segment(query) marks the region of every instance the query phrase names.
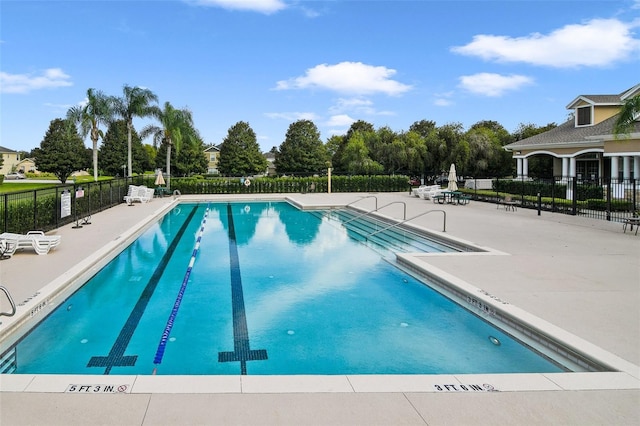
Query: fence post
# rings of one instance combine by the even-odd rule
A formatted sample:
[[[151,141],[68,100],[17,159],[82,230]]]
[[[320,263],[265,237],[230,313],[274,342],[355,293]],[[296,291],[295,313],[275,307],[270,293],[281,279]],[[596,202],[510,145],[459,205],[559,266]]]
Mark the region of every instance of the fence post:
[[[636,191],[637,193],[637,188],[636,183],[637,185],[637,180],[635,177],[631,180],[632,192],[632,208],[631,210],[632,216],[636,216],[637,206],[637,198]]]
[[[541,194],[539,191],[537,194],[537,215],[540,216],[541,214]]]
[[[611,220],[611,200],[612,182],[612,178],[607,178],[606,181],[607,192],[606,201],[606,220],[609,221]]]
[[[35,230],[37,229],[37,190],[34,190],[33,193],[34,196],[33,201],[33,207],[34,205],[33,212],[33,225],[32,229]]]
[[[577,200],[578,196],[577,191],[577,178],[575,177],[571,177],[571,182],[573,199],[572,200],[572,215],[577,215]]]
[[[556,184],[556,180],[555,176],[552,176],[551,181],[552,179],[551,185],[552,183],[551,192],[551,196],[552,200],[551,205],[551,211],[554,212],[555,212],[556,208],[555,197]]]
[[[7,232],[8,230],[8,194],[5,193],[4,196],[4,227],[3,232]]]

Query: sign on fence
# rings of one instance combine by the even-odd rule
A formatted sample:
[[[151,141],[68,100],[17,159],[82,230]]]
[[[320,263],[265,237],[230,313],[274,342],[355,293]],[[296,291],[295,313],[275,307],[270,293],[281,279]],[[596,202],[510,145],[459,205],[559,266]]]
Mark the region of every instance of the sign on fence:
[[[71,196],[70,192],[67,190],[61,194],[61,218],[63,218],[71,215]]]

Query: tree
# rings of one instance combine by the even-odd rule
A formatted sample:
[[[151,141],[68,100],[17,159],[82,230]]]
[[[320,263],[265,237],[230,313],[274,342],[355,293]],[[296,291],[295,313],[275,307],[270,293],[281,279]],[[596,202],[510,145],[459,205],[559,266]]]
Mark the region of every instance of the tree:
[[[160,126],[151,124],[142,129],[140,135],[143,140],[149,136],[153,136],[153,142],[156,147],[164,143],[166,147],[166,158],[167,188],[170,188],[171,165],[172,146],[174,147],[177,155],[182,145],[183,135],[187,135],[194,130],[193,124],[192,113],[187,109],[175,109],[169,102],[165,102],[164,109],[153,109],[153,116],[160,122]]]
[[[181,150],[176,154],[175,161],[175,169],[177,174],[184,176],[195,174],[207,173],[208,160],[203,153],[205,146],[204,142],[197,131],[193,128],[189,134],[184,135]]]
[[[343,140],[343,137],[338,135],[333,135],[326,141],[325,145],[325,149],[327,153],[329,159],[333,159]]]
[[[426,143],[424,139],[416,132],[411,131],[402,133],[398,136],[404,143],[407,160],[406,166],[409,174],[412,175],[422,175],[425,171],[426,158],[428,153]]]
[[[89,134],[92,141],[94,181],[97,181],[98,173],[98,139],[103,136],[100,126],[105,125],[112,121],[113,111],[112,99],[106,96],[100,91],[90,88],[87,92],[87,99],[84,105],[70,108],[67,113],[67,118],[71,120],[76,124],[80,126],[82,139]]]
[[[369,152],[364,140],[363,133],[355,131],[357,132],[352,133],[343,151],[343,160],[347,167],[347,172],[354,174],[377,174],[383,172],[383,166],[373,160],[369,156]]]
[[[255,133],[248,123],[239,121],[229,129],[227,135],[220,146],[220,159],[218,165],[220,172],[225,175],[234,176],[243,176],[262,173],[265,173],[267,166],[267,160],[261,152]]]
[[[278,152],[275,158],[275,166],[278,173],[318,173],[325,169],[328,158],[326,149],[321,140],[319,131],[313,122],[309,120],[300,120],[291,124],[288,129],[285,139],[279,147]]]
[[[367,132],[374,132],[375,130],[373,124],[361,120],[352,123],[346,134],[342,138],[342,140],[335,151],[331,159],[333,167],[337,172],[348,172],[349,166],[349,161],[344,158],[344,151],[353,133],[360,132],[362,133]]]
[[[85,148],[82,137],[78,133],[77,128],[72,120],[56,119],[51,122],[48,130],[38,149],[36,158],[39,170],[53,173],[63,184],[74,171],[81,169],[84,165],[85,157]]]
[[[476,177],[487,176],[508,176],[513,174],[514,170],[514,164],[510,154],[502,148],[515,140],[513,136],[501,125],[494,121],[485,121],[476,122],[469,130],[466,135],[466,139],[469,145],[471,159],[465,172]]]
[[[129,137],[128,127],[125,120],[117,120],[110,124],[100,147],[101,165],[101,169],[105,174],[114,175],[126,174],[127,173],[122,166],[127,165],[128,149],[127,141]],[[132,170],[136,173],[142,173],[146,169],[151,169],[150,159],[147,152],[143,146],[134,128],[131,134],[132,158]]]
[[[124,119],[126,123],[128,133],[127,140],[127,176],[132,176],[132,143],[133,121],[134,117],[144,118],[158,115],[159,110],[157,106],[151,103],[158,103],[158,98],[151,90],[138,87],[131,87],[125,84],[123,87],[123,98],[113,98],[113,107],[114,113]]]
[[[549,123],[545,126],[540,127],[531,123],[520,123],[517,128],[513,135],[514,140],[517,141],[523,140],[541,133],[543,133],[557,127],[557,123],[553,122]]]
[[[614,125],[614,135],[617,137],[624,134],[629,135],[635,128],[635,126],[640,116],[640,94],[625,101],[618,116]]]
[[[409,131],[417,132],[421,137],[426,138],[433,132],[436,130],[436,124],[434,121],[426,120],[417,121],[410,125]]]

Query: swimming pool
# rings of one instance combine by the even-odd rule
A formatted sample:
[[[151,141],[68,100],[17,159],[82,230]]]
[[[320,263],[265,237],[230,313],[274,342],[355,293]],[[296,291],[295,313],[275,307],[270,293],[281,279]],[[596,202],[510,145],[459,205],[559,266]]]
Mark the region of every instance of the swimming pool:
[[[104,374],[201,374],[223,375],[252,374],[431,374],[531,372],[555,372],[564,370],[419,281],[352,236],[327,215],[301,211],[284,202],[181,204],[150,228],[57,309],[16,346],[17,373]],[[436,243],[434,250],[445,250]]]

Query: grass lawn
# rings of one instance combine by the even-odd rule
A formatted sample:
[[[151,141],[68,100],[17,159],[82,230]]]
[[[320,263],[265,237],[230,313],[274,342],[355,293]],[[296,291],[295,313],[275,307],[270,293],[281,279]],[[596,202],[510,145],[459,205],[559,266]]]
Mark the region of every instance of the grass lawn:
[[[29,179],[23,180],[19,182],[5,180],[0,186],[0,194],[37,190],[38,189],[43,189],[55,187],[61,185],[55,177],[39,177],[36,179],[40,181],[47,180],[51,180],[51,183],[29,182]],[[94,181],[93,176],[80,176],[75,178],[75,184],[81,184]],[[114,178],[110,176],[99,176],[99,181],[111,180]],[[66,181],[71,184],[70,180]]]
[[[0,185],[0,194],[19,192],[28,191],[32,191],[38,189],[51,188],[60,185],[59,183],[25,183],[5,182]]]

